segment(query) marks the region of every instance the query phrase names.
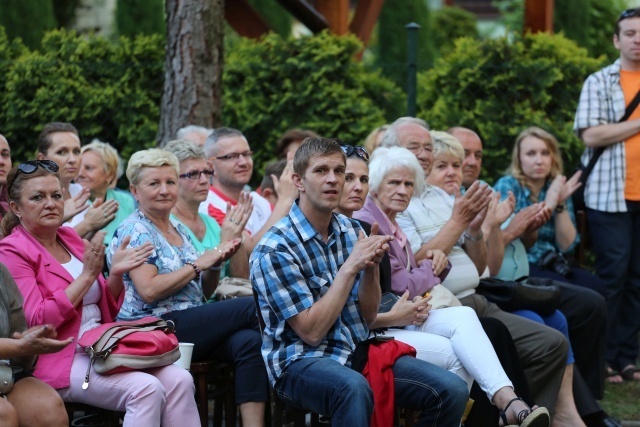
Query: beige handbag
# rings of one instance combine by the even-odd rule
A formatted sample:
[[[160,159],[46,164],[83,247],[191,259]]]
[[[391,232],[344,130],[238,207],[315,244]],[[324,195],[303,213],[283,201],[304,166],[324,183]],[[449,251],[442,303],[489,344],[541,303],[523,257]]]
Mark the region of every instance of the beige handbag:
[[[224,277],[218,285],[214,293],[214,298],[217,300],[221,300],[239,297],[252,296],[253,292],[251,281],[247,279],[228,277]]]
[[[440,283],[427,292],[431,295],[431,299],[429,302],[433,309],[437,309],[451,307],[460,306],[462,305],[458,299],[456,298],[454,294],[441,284]],[[411,271],[410,261],[409,250],[406,244],[405,246],[405,250],[407,257],[407,263],[406,267],[407,271]]]

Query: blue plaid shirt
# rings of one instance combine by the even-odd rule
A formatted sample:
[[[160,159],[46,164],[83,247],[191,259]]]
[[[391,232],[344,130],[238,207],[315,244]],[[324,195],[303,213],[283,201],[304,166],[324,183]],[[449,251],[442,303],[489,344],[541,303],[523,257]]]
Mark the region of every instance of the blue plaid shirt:
[[[262,316],[265,322],[262,351],[270,380],[273,384],[280,378],[284,370],[295,360],[308,357],[328,357],[350,367],[350,357],[357,343],[368,337],[368,327],[359,310],[358,291],[363,272],[359,273],[341,314],[320,344],[314,347],[304,342],[289,325],[287,320],[309,308],[325,294],[355,245],[360,226],[357,222],[339,214],[334,213],[329,227],[328,242],[324,244],[321,234],[314,229],[295,202],[289,214],[272,227],[263,237],[252,253],[250,261],[251,279],[257,295]]]
[[[549,249],[560,252],[556,244],[555,216],[556,214],[554,211],[550,220],[539,228],[537,241],[528,251],[528,258],[530,263],[536,264]],[[514,213],[515,213],[535,203],[531,199],[531,191],[527,188],[519,183],[517,179],[510,175],[499,178],[493,189],[500,192],[502,201],[508,196],[508,191],[512,191],[516,199],[516,203]],[[565,203],[572,222],[575,226],[576,224],[571,197]],[[546,197],[546,193],[551,183],[547,182],[542,188],[538,197],[538,201],[544,201]],[[564,253],[571,252],[579,241],[579,235],[576,233],[576,238]]]

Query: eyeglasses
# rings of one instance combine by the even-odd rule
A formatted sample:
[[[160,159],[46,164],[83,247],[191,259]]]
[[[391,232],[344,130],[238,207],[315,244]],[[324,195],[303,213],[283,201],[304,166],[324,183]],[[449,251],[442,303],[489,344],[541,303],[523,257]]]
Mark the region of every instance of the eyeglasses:
[[[59,169],[58,165],[54,162],[49,160],[32,160],[23,162],[18,166],[18,170],[26,174],[30,174],[36,171],[39,165],[48,171],[54,173],[58,171]]]
[[[187,178],[191,180],[194,180],[199,179],[202,174],[204,174],[206,178],[211,178],[215,172],[211,169],[205,169],[203,170],[198,170],[192,171],[182,174],[179,175],[179,178]]]
[[[226,155],[220,156],[215,156],[210,158],[210,160],[220,160],[225,161],[230,160],[237,161],[241,156],[246,159],[248,159],[252,158],[253,152],[254,151],[244,151],[246,152],[238,153],[234,153]]]
[[[346,157],[349,157],[355,154],[356,155],[365,161],[369,161],[369,154],[367,150],[362,146],[342,145],[341,144],[341,148],[343,152],[344,152]]]
[[[633,17],[639,17],[640,15],[640,8],[629,8],[631,9],[624,10],[620,15],[617,21],[618,22],[623,21],[621,20],[627,19]]]

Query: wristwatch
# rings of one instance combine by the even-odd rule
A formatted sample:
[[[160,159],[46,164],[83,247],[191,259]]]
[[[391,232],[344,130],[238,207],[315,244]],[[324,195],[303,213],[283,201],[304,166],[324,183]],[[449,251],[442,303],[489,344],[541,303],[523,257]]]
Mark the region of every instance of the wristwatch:
[[[566,210],[566,204],[556,205],[555,212],[557,213],[561,213]]]

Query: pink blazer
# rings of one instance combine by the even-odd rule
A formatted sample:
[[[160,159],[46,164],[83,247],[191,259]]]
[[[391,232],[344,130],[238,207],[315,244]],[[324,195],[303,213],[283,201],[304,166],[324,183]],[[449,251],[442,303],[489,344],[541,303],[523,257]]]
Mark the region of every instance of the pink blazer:
[[[82,315],[82,304],[75,308],[64,291],[74,279],[50,253],[28,232],[19,224],[11,234],[0,241],[0,261],[7,267],[24,297],[24,310],[28,325],[52,324],[56,327],[59,339],[74,337],[77,341]],[[68,387],[70,383],[70,370],[77,347],[74,342],[58,353],[40,355],[34,375],[56,389]],[[112,322],[118,312],[124,296],[124,291],[120,294],[118,300],[114,299],[108,291],[104,277],[100,274],[98,278],[102,293],[99,305],[103,322]],[[84,246],[83,241],[73,228],[60,227],[56,236],[74,256],[83,261]]]

